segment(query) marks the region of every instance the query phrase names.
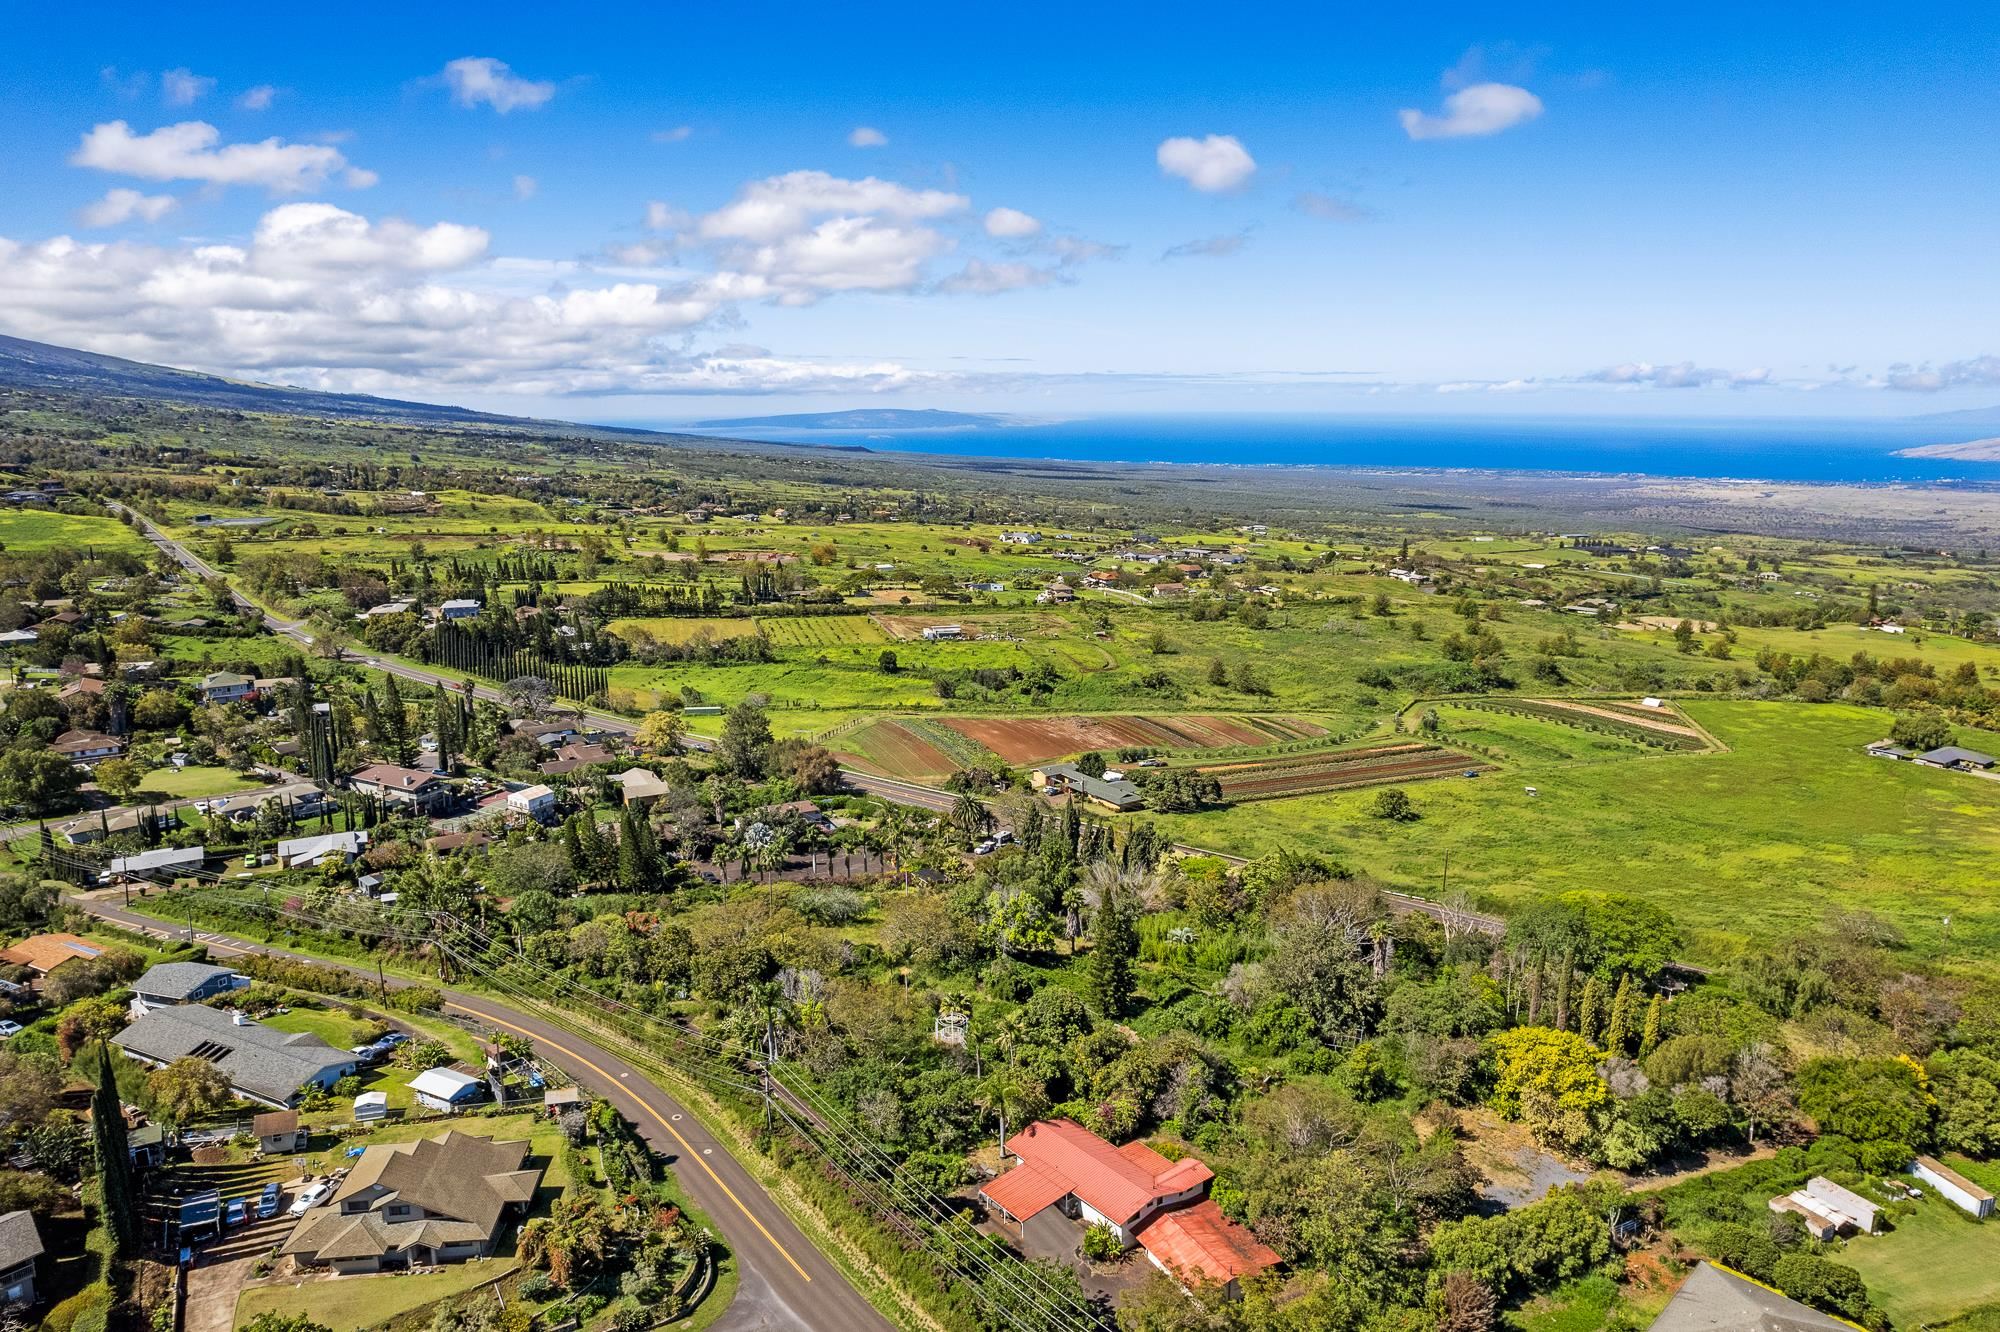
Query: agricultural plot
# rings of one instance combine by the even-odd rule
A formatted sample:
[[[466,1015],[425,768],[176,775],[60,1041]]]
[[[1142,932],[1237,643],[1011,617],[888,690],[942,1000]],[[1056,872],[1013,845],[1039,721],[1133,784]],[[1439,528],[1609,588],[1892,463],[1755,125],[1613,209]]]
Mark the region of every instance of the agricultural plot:
[[[0,548],[12,553],[30,553],[54,549],[107,552],[141,550],[145,545],[144,539],[115,518],[63,513],[41,508],[0,508]]]
[[[863,615],[772,618],[761,619],[755,622],[775,647],[815,650],[837,647],[883,644],[888,639],[872,618]]]
[[[1198,770],[1219,780],[1224,799],[1232,803],[1335,791],[1370,785],[1470,775],[1490,769],[1491,764],[1429,743],[1412,742],[1341,751],[1314,751],[1246,762],[1203,765]]]
[[[760,627],[760,622],[747,619],[661,616],[625,618],[612,621],[607,627],[622,638],[632,641],[637,631],[656,642],[679,644],[689,642],[704,633],[712,639],[753,636]]]
[[[1013,764],[1033,763],[1092,750],[1115,750],[1124,748],[1205,749],[1261,746],[1325,735],[1325,727],[1300,717],[1187,715],[1138,716],[1127,715],[1014,718],[949,717],[942,722]]]
[[[949,774],[958,768],[951,755],[927,739],[916,723],[881,717],[827,737],[826,742],[834,754],[844,762],[884,776],[912,780]]]
[[[1707,737],[1686,718],[1666,708],[1648,708],[1635,703],[1613,701],[1554,699],[1482,699],[1466,701],[1463,706],[1526,716],[1595,731],[1637,743],[1678,752],[1699,752],[1712,748]]]

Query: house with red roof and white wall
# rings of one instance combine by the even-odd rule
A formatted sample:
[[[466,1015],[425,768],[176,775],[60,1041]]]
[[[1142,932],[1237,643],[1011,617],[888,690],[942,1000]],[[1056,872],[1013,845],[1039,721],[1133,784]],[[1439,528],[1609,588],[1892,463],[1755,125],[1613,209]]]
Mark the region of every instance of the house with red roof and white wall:
[[[1279,1256],[1246,1228],[1226,1217],[1206,1195],[1214,1173],[1196,1157],[1173,1161],[1138,1140],[1119,1148],[1068,1119],[1032,1123],[1005,1143],[1020,1163],[980,1190],[981,1201],[1013,1223],[1025,1242],[1034,1228],[1041,1248],[1073,1247],[1075,1224],[1107,1226],[1124,1246],[1144,1248],[1150,1260],[1187,1286],[1215,1283],[1234,1290],[1240,1277],[1278,1264]]]

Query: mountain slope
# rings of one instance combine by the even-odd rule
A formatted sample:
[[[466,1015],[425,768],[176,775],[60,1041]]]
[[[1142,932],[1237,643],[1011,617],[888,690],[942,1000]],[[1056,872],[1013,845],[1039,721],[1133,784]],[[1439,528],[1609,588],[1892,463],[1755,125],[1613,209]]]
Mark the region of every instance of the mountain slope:
[[[0,335],[0,386],[175,402],[243,411],[432,423],[516,425],[538,424],[522,418],[480,412],[459,407],[239,381]]]

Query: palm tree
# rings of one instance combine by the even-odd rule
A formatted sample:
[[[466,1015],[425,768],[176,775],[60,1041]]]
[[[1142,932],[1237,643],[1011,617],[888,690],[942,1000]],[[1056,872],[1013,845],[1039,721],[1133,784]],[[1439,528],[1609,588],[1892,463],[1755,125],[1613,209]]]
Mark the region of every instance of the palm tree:
[[[984,803],[968,792],[960,795],[954,803],[949,816],[950,822],[968,845],[975,843],[990,834],[994,824],[994,816]]]
[[[1006,1154],[1007,1126],[1010,1115],[1025,1117],[1037,1112],[1046,1099],[1042,1084],[1032,1079],[1015,1064],[999,1064],[989,1072],[979,1085],[976,1095],[976,1105],[995,1116],[998,1124],[998,1140],[1003,1164]]]

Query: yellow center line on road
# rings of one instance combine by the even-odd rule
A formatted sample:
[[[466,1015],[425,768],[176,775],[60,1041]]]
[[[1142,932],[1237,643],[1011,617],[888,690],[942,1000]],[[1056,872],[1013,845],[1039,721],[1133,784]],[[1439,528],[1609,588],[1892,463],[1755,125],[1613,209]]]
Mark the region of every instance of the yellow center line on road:
[[[634,1093],[634,1098],[683,1148],[691,1159],[696,1161],[745,1217],[805,1281],[812,1281],[810,1275],[752,1212],[669,1120],[641,1096]],[[485,1012],[453,1001],[447,1001],[446,1006],[507,1029],[544,1045],[588,1068],[615,1085],[621,1080],[594,1062],[554,1041]]]

